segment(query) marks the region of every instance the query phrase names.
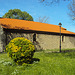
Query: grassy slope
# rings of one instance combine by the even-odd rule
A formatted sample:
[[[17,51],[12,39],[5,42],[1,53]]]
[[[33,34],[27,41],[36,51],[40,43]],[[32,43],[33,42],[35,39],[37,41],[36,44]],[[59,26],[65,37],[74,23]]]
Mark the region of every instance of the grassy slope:
[[[75,52],[60,53],[47,53],[41,52],[37,52],[34,54],[34,58],[36,58],[40,59],[39,63],[38,61],[34,61],[34,63],[32,64],[30,64],[26,66],[18,66],[11,62],[13,61],[6,55],[8,54],[0,54],[0,75],[75,75]]]

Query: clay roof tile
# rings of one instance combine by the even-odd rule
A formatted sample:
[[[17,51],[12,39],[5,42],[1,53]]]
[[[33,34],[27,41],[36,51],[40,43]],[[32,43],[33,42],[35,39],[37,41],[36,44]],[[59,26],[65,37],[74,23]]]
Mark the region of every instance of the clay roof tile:
[[[40,31],[49,32],[60,33],[60,27],[57,25],[55,25],[43,23],[31,21],[22,20],[16,19],[2,18],[0,18],[0,24],[3,28],[10,29],[17,29],[30,30]],[[66,30],[65,28],[61,27],[61,33],[66,34],[71,34],[75,35],[75,33],[71,32]]]

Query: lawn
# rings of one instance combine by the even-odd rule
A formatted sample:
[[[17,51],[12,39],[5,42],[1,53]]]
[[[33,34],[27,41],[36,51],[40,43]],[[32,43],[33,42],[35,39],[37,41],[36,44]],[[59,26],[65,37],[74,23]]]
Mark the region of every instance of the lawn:
[[[7,53],[1,53],[0,56],[0,75],[75,75],[75,52],[74,51],[72,52],[67,52],[63,53],[65,52],[59,53],[46,53],[42,51],[43,52],[35,52],[34,57],[35,60],[34,61],[32,64],[26,65],[21,66],[15,65],[11,59],[11,58],[8,57]]]

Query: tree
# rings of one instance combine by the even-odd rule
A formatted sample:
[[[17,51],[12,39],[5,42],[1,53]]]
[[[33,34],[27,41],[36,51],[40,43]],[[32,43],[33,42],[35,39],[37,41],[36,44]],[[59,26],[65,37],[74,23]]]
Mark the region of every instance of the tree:
[[[10,10],[6,13],[5,14],[3,17],[4,18],[8,18],[19,19],[31,21],[33,21],[33,20],[32,16],[27,13],[28,12],[22,11],[19,9],[15,9],[11,10],[13,9]]]
[[[39,0],[42,2],[48,1],[49,2],[53,2],[51,3],[55,2],[66,1],[71,1],[69,0]]]
[[[70,11],[68,14],[69,14],[69,16],[73,19],[71,20],[75,20],[75,0],[38,0],[42,3],[45,3],[47,5],[51,5],[55,3],[60,3],[62,1],[70,1],[70,5],[69,3],[68,7]]]
[[[40,17],[38,18],[38,22],[45,23],[49,22],[48,21],[49,17],[43,16],[45,17]]]
[[[72,0],[69,5],[69,11],[70,9],[69,15],[71,16],[72,20],[75,20],[75,0]]]
[[[41,3],[45,3],[47,5],[52,5],[50,4],[58,3],[62,1],[71,1],[69,0],[39,0]]]

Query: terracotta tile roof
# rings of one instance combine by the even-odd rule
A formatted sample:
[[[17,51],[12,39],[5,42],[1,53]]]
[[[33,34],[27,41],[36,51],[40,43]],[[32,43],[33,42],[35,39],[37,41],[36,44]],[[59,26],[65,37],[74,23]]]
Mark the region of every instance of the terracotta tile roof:
[[[30,21],[23,20],[15,19],[4,18],[0,18],[0,24],[3,28],[10,29],[18,29],[31,30],[40,31],[49,32],[60,33],[60,29],[58,25],[55,25],[43,23]],[[75,33],[71,32],[66,30],[65,28],[61,27],[61,33],[66,34],[71,34],[75,35]]]

